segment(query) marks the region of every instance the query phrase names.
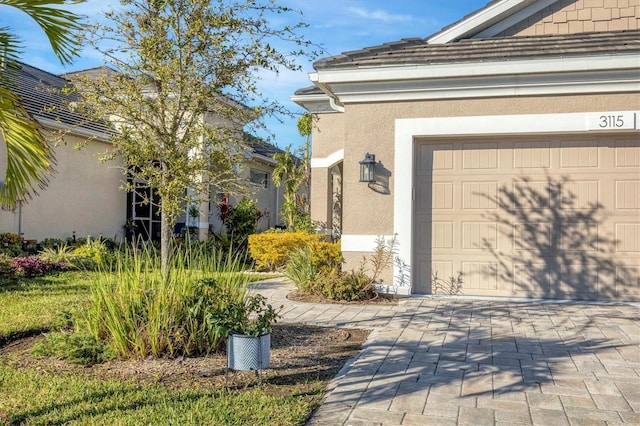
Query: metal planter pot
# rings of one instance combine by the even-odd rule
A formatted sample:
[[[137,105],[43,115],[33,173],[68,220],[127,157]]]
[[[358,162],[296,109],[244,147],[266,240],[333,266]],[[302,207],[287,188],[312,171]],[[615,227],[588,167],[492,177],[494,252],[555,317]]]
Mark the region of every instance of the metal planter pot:
[[[270,334],[265,334],[258,336],[250,336],[239,334],[231,334],[228,339],[227,350],[228,368],[234,370],[256,370],[267,369],[270,364]]]

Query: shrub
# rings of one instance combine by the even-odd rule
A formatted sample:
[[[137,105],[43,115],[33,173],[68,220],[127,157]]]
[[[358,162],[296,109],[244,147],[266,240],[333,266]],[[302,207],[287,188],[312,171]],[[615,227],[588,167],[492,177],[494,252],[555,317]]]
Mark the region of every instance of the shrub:
[[[20,276],[30,277],[46,275],[55,269],[54,265],[35,256],[31,256],[27,257],[20,257],[13,259],[12,266],[16,270],[16,274]]]
[[[382,238],[378,238],[372,254],[368,257],[364,257],[357,271],[342,272],[340,267],[342,260],[339,243],[331,244],[332,243],[313,242],[307,247],[294,253],[290,258],[286,273],[302,291],[318,294],[333,300],[353,301],[371,299],[377,297],[377,293],[374,288],[374,284],[379,282],[381,274],[392,262],[395,252],[395,237],[388,242]]]
[[[2,233],[0,236],[0,253],[2,253],[14,257],[25,256],[25,252],[23,248],[23,239],[20,235],[13,233]]]
[[[94,239],[88,238],[84,244],[74,249],[72,253],[74,261],[74,266],[80,269],[92,270],[108,268],[113,260],[113,256],[111,252],[103,241],[99,239]]]
[[[148,249],[116,252],[113,272],[102,272],[92,289],[92,299],[90,305],[81,312],[84,318],[81,324],[97,339],[106,341],[119,356],[138,358],[205,354],[221,348],[225,338],[223,331],[210,321],[211,316],[224,311],[229,303],[242,303],[246,293],[247,275],[239,273],[242,264],[237,257],[219,255],[208,251],[204,244],[190,250],[178,247],[171,257],[171,274],[165,283],[159,273],[159,259],[156,252]]]
[[[319,269],[329,269],[340,268],[343,262],[343,258],[341,250],[341,245],[339,241],[334,243],[323,241],[312,241],[309,246],[312,252],[312,261]]]
[[[53,357],[59,359],[64,359],[73,364],[88,365],[98,364],[110,359],[114,359],[114,354],[106,347],[104,343],[89,334],[73,333],[58,333],[46,334],[45,339],[35,344],[32,349],[32,354],[42,357]]]
[[[291,254],[296,250],[301,248],[313,242],[319,242],[325,237],[320,234],[310,234],[299,232],[284,232],[282,233],[268,233],[254,234],[249,236],[249,250],[257,269],[273,271],[283,268]]]
[[[225,300],[218,309],[211,311],[208,316],[209,323],[221,336],[228,337],[229,334],[234,333],[251,336],[258,336],[272,332],[272,326],[280,317],[279,313],[269,304],[264,296],[257,294],[245,295],[244,299],[238,300],[234,294],[231,300]]]
[[[317,279],[316,286],[321,291],[323,296],[333,300],[350,301],[365,300],[372,299],[377,297],[377,292],[373,289],[371,278],[366,275],[363,270],[343,272],[334,269],[328,272],[320,274]]]
[[[313,261],[314,253],[310,246],[306,246],[297,250],[291,254],[287,263],[285,271],[285,275],[292,280],[298,289],[307,293],[317,293],[316,288],[313,287],[320,270],[314,260]]]
[[[320,272],[328,272],[332,270],[340,270],[343,258],[340,249],[340,243],[332,243],[321,241],[312,241],[308,245],[293,252],[290,256],[286,266],[285,273],[296,285],[303,292],[322,294],[322,290],[315,283],[317,277]]]
[[[65,265],[67,269],[78,269],[78,255],[74,254],[72,249],[64,244],[62,244],[55,247],[44,248],[38,256],[42,260],[49,263],[59,265]]]
[[[4,253],[0,253],[0,277],[11,277],[15,275],[16,270],[12,263],[14,259],[10,256]]]
[[[47,238],[43,240],[39,243],[39,244],[42,249],[52,249],[61,247],[66,245],[65,241],[61,239],[53,238]]]
[[[14,233],[4,233],[0,234],[0,244],[5,245],[3,244],[22,246],[23,242],[23,238],[19,235]]]
[[[256,202],[248,198],[245,198],[235,205],[227,204],[219,204],[219,217],[225,226],[227,234],[230,236],[234,246],[241,248],[246,246],[248,236],[255,233],[257,223],[264,214],[258,208]]]

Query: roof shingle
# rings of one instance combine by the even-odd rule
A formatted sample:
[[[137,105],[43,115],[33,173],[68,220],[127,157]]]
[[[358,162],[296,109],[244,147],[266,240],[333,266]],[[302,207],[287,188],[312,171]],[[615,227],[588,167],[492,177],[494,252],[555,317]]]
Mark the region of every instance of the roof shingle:
[[[468,39],[445,44],[428,44],[426,39],[412,38],[344,53],[319,60],[314,63],[314,68],[318,70],[406,65],[453,63],[464,62],[505,61],[523,58],[531,59],[551,57],[561,57],[622,54],[627,53],[640,53],[640,30],[626,30],[622,31],[560,35],[530,36],[477,39]]]

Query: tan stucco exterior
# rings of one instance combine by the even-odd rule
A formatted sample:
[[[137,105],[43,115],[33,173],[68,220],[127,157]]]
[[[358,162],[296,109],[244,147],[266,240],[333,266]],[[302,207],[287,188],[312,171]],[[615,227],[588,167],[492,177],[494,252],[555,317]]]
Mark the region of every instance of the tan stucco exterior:
[[[378,104],[365,104],[347,105],[343,115],[347,126],[342,139],[347,141],[344,153],[344,172],[343,195],[348,207],[343,210],[343,233],[358,235],[389,235],[393,233],[393,195],[395,120],[403,118],[486,116],[494,115],[560,113],[599,111],[633,110],[638,108],[638,95],[618,94],[606,95],[591,95],[540,97],[526,97],[409,102]],[[376,159],[389,174],[388,187],[391,194],[386,194],[376,186],[358,182],[359,176],[359,163],[367,152],[375,153]],[[326,208],[314,208],[321,205],[320,195],[314,196],[321,192],[322,182],[314,180],[312,186],[314,193],[312,208],[317,220],[327,220],[322,215]],[[323,180],[323,170],[314,170],[314,175]],[[315,144],[320,145],[325,139],[314,139]],[[335,141],[340,135],[334,134]],[[384,171],[379,168],[376,173]]]
[[[368,48],[319,61],[311,78],[327,97],[322,110],[299,95],[295,100],[318,113],[319,119],[314,134],[312,196],[313,219],[329,223],[332,213],[331,167],[338,162],[341,167],[342,211],[341,232],[345,269],[358,269],[364,258],[371,258],[377,237],[397,240],[394,268],[383,277],[383,290],[397,294],[430,293],[435,289],[433,271],[464,275],[463,294],[486,296],[622,299],[640,299],[640,247],[631,242],[640,228],[640,204],[634,204],[640,182],[640,128],[639,57],[634,39],[640,18],[640,0],[562,0],[554,1],[497,0],[423,41],[411,40]],[[564,181],[570,197],[596,203],[591,207],[609,216],[595,223],[581,216],[541,209],[545,227],[554,222],[554,237],[568,239],[563,230],[580,225],[593,232],[600,248],[567,246],[566,241],[532,252],[532,241],[514,240],[510,221],[490,221],[502,207],[487,207],[474,201],[490,199],[494,187],[509,188],[522,177],[531,191],[547,178]],[[360,182],[360,163],[367,153],[376,155],[376,182]],[[537,167],[527,165],[541,153],[527,144],[547,153],[552,160]],[[499,228],[505,232],[496,248],[487,235]],[[520,250],[526,250],[532,261],[523,268]],[[606,247],[607,238],[614,228],[619,240]],[[438,155],[450,155],[447,165],[435,164]],[[492,276],[499,269],[497,265],[504,265],[502,277]],[[531,39],[546,43],[534,49]],[[548,269],[556,278],[542,279]],[[552,222],[554,212],[564,219]],[[597,255],[579,253],[595,249]],[[608,32],[592,36],[584,32]],[[308,99],[317,102],[317,92]],[[451,50],[441,48],[451,43]]]
[[[97,141],[89,141],[82,149],[75,149],[74,144],[85,142],[83,138],[72,136],[66,136],[65,143],[54,148],[56,162],[55,173],[51,178],[48,186],[32,199],[11,211],[0,211],[0,231],[16,233],[21,231],[25,239],[38,241],[48,238],[63,238],[72,237],[74,230],[78,237],[101,235],[105,237],[122,239],[126,216],[126,193],[120,189],[123,175],[116,162],[100,163],[98,156],[106,152],[111,148],[110,144]],[[5,176],[4,160],[0,175]],[[3,145],[2,157],[7,155]]]

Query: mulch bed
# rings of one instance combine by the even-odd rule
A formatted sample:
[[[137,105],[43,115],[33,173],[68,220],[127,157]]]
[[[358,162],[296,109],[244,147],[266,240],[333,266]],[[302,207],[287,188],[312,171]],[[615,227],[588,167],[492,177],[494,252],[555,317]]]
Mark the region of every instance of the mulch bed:
[[[287,296],[288,299],[294,301],[310,303],[336,304],[359,305],[398,305],[398,299],[390,295],[380,294],[375,298],[361,301],[347,301],[331,300],[319,295],[305,293],[299,290],[292,290]]]
[[[160,385],[170,389],[219,388],[225,387],[238,389],[254,387],[258,382],[255,372],[227,372],[227,360],[224,352],[201,357],[170,359],[118,360],[86,367],[71,364],[63,360],[47,358],[36,358],[29,352],[35,342],[42,339],[43,334],[11,341],[0,348],[0,363],[8,364],[15,368],[35,370],[55,374],[70,374],[89,378],[125,380],[137,383]],[[370,331],[361,329],[330,328],[299,324],[278,324],[273,327],[271,361],[270,368],[261,372],[262,387],[268,392],[278,393],[286,392],[289,387],[311,386],[314,381],[327,381],[333,378],[348,359],[356,355]]]

